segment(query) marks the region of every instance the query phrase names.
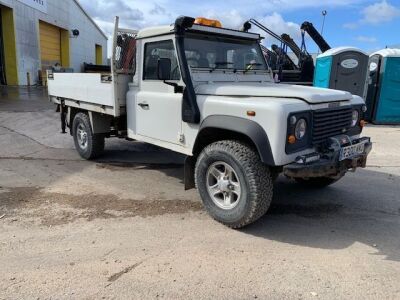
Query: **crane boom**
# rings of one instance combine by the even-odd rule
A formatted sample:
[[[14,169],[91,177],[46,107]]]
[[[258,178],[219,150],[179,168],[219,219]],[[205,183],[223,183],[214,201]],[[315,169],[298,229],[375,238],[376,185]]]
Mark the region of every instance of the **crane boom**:
[[[286,43],[290,49],[291,49],[298,59],[300,59],[302,54],[301,52],[302,52],[301,50],[294,41],[288,34],[285,33],[281,35],[281,37]]]
[[[277,34],[256,20],[254,19],[250,19],[244,23],[243,27],[243,31],[248,31],[251,27],[251,25],[254,25],[274,38],[280,42],[281,42],[281,44],[285,46],[290,47],[287,42],[286,42]],[[278,47],[281,50],[277,51],[274,48],[273,50],[276,54],[278,57],[278,65],[284,64],[286,65],[290,65],[288,69],[294,70],[298,69],[297,65],[295,64],[285,52],[282,48]]]
[[[322,53],[327,51],[331,49],[331,47],[322,36],[316,29],[313,25],[312,23],[305,21],[301,26],[301,30],[302,30],[308,33],[309,35],[314,41],[320,49]]]
[[[283,82],[294,82],[306,85],[312,84],[314,72],[314,65],[312,57],[305,49],[300,49],[290,36],[286,35],[280,36],[269,29],[255,19],[251,19],[246,22],[243,25],[242,31],[248,32],[253,25],[257,27],[280,42],[282,46],[274,45],[271,46],[272,51],[261,45],[262,49],[267,60],[275,75],[278,75],[278,79]],[[299,59],[299,63],[298,65],[287,55],[286,51],[287,47],[291,49]]]
[[[277,34],[269,29],[265,26],[256,20],[254,19],[249,19],[248,21],[244,23],[244,30],[247,31],[251,28],[251,24],[252,24],[256,26],[270,35],[282,43],[286,44],[284,40]]]

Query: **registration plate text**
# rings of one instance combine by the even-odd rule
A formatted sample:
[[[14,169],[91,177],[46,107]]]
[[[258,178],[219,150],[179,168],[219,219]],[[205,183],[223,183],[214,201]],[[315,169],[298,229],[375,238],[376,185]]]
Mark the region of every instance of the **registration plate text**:
[[[361,154],[364,153],[365,147],[365,142],[363,142],[361,143],[345,147],[342,148],[340,154],[339,161],[342,161],[346,159],[352,158]]]

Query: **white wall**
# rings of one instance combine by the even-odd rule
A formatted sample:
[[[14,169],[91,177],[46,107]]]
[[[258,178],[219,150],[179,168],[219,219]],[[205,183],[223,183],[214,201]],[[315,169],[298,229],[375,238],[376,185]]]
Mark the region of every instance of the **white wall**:
[[[46,14],[32,8],[16,0],[0,0],[0,4],[13,8],[16,39],[18,74],[19,85],[27,85],[27,71],[30,75],[32,85],[38,81],[37,74],[41,67],[40,61],[39,32],[39,20],[41,20],[67,30],[78,29],[81,34],[76,38],[70,38],[70,66],[76,72],[80,72],[84,62],[89,63],[95,63],[95,44],[101,45],[103,49],[103,64],[107,64],[107,39],[86,15],[82,9],[76,4],[74,0],[47,0],[47,12]]]
[[[102,58],[103,60],[103,64],[107,64],[107,40],[93,24],[92,22],[77,5],[71,5],[69,13],[69,29],[78,29],[80,33],[79,37],[70,39],[70,63],[76,72],[80,72],[83,62],[96,64],[95,55],[95,44],[101,45],[103,52]],[[73,3],[75,1],[69,0]]]

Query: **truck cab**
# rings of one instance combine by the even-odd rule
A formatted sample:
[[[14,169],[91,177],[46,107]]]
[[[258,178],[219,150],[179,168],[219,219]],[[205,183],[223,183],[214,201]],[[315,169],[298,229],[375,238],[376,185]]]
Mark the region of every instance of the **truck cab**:
[[[281,173],[307,186],[326,186],[342,178],[348,170],[366,166],[367,157],[372,147],[369,137],[360,137],[364,123],[363,118],[366,108],[363,99],[350,93],[320,88],[279,84],[274,83],[271,71],[266,62],[260,44],[261,38],[259,34],[223,28],[218,21],[201,18],[179,17],[173,25],[148,28],[135,32],[116,29],[112,62],[112,74],[97,74],[97,78],[91,78],[91,87],[87,86],[84,74],[49,74],[49,97],[59,106],[63,122],[69,127],[78,151],[84,158],[93,159],[104,149],[104,137],[117,136],[154,144],[186,155],[185,170],[185,188],[196,187],[209,214],[218,221],[233,228],[240,228],[253,222],[265,214],[272,200],[274,179]],[[66,87],[75,84],[74,95]],[[101,101],[106,89],[109,93],[107,100]],[[75,96],[81,91],[86,91],[86,96]],[[88,88],[94,89],[92,93],[87,92]],[[92,97],[97,90],[97,97]]]

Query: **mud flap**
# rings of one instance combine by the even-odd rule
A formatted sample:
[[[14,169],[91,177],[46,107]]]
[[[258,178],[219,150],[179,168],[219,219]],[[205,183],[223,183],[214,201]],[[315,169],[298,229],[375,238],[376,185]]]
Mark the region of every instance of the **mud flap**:
[[[195,183],[194,174],[195,170],[196,158],[192,156],[187,156],[184,163],[184,184],[185,190],[188,190],[196,188],[195,187]]]
[[[67,110],[66,105],[65,107],[63,100],[58,107],[57,109],[60,113],[61,131],[62,134],[65,134],[66,132],[66,124]]]

